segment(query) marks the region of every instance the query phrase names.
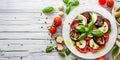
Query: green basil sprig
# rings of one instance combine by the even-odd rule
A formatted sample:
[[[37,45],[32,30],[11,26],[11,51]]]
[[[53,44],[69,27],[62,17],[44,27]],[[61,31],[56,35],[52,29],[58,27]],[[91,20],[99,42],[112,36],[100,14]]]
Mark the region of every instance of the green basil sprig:
[[[62,57],[64,58],[65,56],[65,54],[61,52],[57,53]]]
[[[115,60],[116,58],[119,54],[119,47],[116,46],[113,50],[112,52],[112,56]]]
[[[43,13],[50,13],[54,11],[55,9],[54,8],[50,6],[51,7],[47,7],[42,10]]]
[[[66,14],[69,14],[71,10],[72,7],[74,6],[78,6],[79,5],[79,1],[77,0],[63,0],[63,1],[66,5]]]
[[[53,51],[54,50],[53,46],[47,46],[46,51],[46,53],[49,53]]]
[[[85,32],[85,26],[84,25],[80,25],[76,27],[76,30],[83,33]]]
[[[99,37],[104,35],[104,33],[102,31],[98,30],[94,30],[90,32],[92,33],[91,34],[96,37]]]
[[[66,47],[65,52],[67,56],[71,53],[69,49],[67,48]]]
[[[79,37],[78,39],[80,40],[84,40],[84,39],[87,35],[87,33],[82,33]]]
[[[74,58],[71,59],[73,60],[78,60],[78,59],[74,57]]]

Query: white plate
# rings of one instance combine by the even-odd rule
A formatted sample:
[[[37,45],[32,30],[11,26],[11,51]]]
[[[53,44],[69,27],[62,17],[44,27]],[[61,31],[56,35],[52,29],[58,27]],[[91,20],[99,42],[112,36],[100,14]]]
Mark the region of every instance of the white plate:
[[[77,7],[72,11],[71,12],[66,18],[64,22],[63,29],[63,33],[64,41],[66,45],[70,50],[72,53],[79,57],[87,59],[94,59],[102,56],[106,54],[111,50],[115,43],[117,34],[117,25],[116,25],[114,17],[105,9],[101,7],[96,5],[97,6],[93,5],[81,5]],[[109,40],[106,45],[104,49],[96,53],[90,53],[92,52],[85,53],[81,53],[77,51],[73,45],[72,41],[69,36],[70,30],[70,25],[76,16],[80,14],[80,13],[87,12],[85,11],[90,11],[99,13],[101,15],[106,18],[110,20],[111,26],[111,31],[112,29],[111,34]]]

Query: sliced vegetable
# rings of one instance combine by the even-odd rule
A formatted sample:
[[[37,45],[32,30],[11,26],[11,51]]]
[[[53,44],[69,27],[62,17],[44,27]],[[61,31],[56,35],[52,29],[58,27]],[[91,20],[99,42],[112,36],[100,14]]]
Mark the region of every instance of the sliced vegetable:
[[[43,9],[42,10],[43,13],[50,13],[54,11],[54,8],[50,6],[51,7],[47,7]]]
[[[105,33],[104,36],[106,42],[108,42],[109,38],[109,34],[107,33]]]
[[[90,32],[92,33],[91,34],[95,37],[99,37],[104,35],[104,33],[102,31],[98,30],[94,30]]]
[[[57,43],[62,43],[63,41],[63,37],[61,36],[56,36],[55,40],[56,40]]]
[[[104,37],[102,36],[100,37],[93,37],[94,42],[100,46],[105,45],[106,42]]]
[[[80,41],[78,39],[80,35],[81,34],[74,31],[71,31],[70,34],[70,38],[74,41]]]
[[[66,55],[68,56],[71,52],[67,47],[65,50]]]
[[[105,24],[101,25],[103,26],[98,29],[104,33],[108,32],[109,28],[106,22],[103,23]]]
[[[99,45],[97,43],[96,44],[92,38],[89,43],[89,46],[93,49],[98,49],[99,47]]]
[[[103,25],[104,21],[102,17],[101,16],[97,16],[97,21],[95,22],[95,26],[100,27]]]
[[[79,21],[78,20],[74,20],[71,24],[70,26],[72,30],[75,30],[78,25],[79,25]]]
[[[112,52],[112,56],[115,60],[119,54],[119,47],[116,46],[113,50]]]
[[[84,40],[84,39],[87,35],[87,33],[83,33],[79,36],[78,40]]]
[[[91,16],[89,12],[85,12],[81,14],[85,17],[86,17],[87,21],[88,24],[91,20]]]
[[[87,46],[83,49],[82,49],[77,46],[74,47],[80,52],[83,53],[87,53],[89,50],[88,51]]]
[[[82,41],[76,42],[76,46],[78,46],[78,47],[83,49],[84,48],[85,48],[87,44],[85,40],[80,40]]]
[[[53,46],[47,46],[46,51],[46,53],[49,53],[53,51],[54,50]]]
[[[63,51],[64,50],[64,46],[61,44],[57,44],[56,47],[57,51]]]
[[[63,58],[65,57],[65,54],[61,52],[57,53]]]
[[[86,25],[87,23],[87,19],[82,15],[78,15],[76,19],[74,20],[79,20],[80,22],[80,24]]]

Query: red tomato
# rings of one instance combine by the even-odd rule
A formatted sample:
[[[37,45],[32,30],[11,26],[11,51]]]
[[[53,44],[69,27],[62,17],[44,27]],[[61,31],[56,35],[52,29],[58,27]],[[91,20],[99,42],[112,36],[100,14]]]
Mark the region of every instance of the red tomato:
[[[74,20],[71,25],[71,29],[74,30],[75,30],[76,26],[80,25],[79,24],[79,21],[78,20]]]
[[[105,5],[106,1],[107,0],[100,0],[98,1],[101,6]]]
[[[107,33],[105,33],[104,36],[106,42],[108,42],[109,38],[109,34]]]
[[[57,27],[61,25],[62,24],[62,20],[61,17],[55,17],[54,20],[54,26]]]
[[[108,7],[112,8],[114,5],[114,0],[108,0],[107,3],[107,7]]]
[[[87,45],[86,47],[82,49],[77,46],[75,46],[78,51],[82,53],[87,53],[88,52]]]
[[[102,56],[104,57],[97,58],[96,60],[107,60],[106,57]]]
[[[55,34],[57,30],[56,27],[52,26],[51,25],[49,31],[52,35]]]
[[[85,39],[87,41],[88,41],[92,38],[87,36]]]

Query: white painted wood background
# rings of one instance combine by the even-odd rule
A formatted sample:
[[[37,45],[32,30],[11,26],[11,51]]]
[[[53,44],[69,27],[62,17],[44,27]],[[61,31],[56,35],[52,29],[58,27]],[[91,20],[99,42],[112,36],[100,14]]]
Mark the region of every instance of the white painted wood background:
[[[61,1],[63,0],[0,0],[0,60],[45,60],[73,60],[70,58],[75,56],[72,54],[64,59],[60,57],[56,51],[54,49],[54,52],[47,54],[44,52],[46,47],[46,46],[50,45],[54,45],[56,44],[54,40],[54,36],[51,38],[50,34],[49,36],[48,27],[52,24],[53,18],[53,17],[57,15],[58,11],[57,6],[60,4],[65,4]],[[44,15],[41,11],[42,7],[43,8],[47,6],[54,6],[56,10],[52,15]],[[80,2],[80,4],[97,4],[97,0],[79,0]],[[59,27],[57,33],[54,35],[61,35],[62,33],[62,27]],[[111,58],[111,52],[106,55],[108,59],[109,60],[114,60],[112,59]],[[78,58],[80,59],[78,60],[86,60],[84,59]]]

